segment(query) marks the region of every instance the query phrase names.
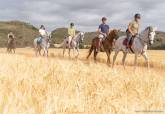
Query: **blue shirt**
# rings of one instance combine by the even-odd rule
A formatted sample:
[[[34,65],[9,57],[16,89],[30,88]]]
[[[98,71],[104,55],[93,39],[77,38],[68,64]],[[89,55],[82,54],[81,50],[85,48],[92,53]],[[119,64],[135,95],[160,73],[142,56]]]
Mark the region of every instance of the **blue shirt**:
[[[106,33],[106,35],[109,31],[109,25],[105,24],[101,24],[100,26],[99,24],[99,29],[100,29],[102,33]]]

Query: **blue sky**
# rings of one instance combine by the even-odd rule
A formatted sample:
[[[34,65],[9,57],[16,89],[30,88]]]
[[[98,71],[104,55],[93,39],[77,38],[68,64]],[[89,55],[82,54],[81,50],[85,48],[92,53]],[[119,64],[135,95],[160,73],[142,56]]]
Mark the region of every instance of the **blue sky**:
[[[143,29],[148,26],[150,25],[155,26],[160,30],[165,31],[165,0],[3,0],[0,4],[0,20],[4,21],[11,20],[19,20],[28,22],[38,27],[42,24],[44,24],[49,31],[56,29],[54,28],[62,27],[66,27],[68,26],[70,22],[74,22],[76,26],[77,29],[84,31],[95,31],[100,23],[100,20],[102,16],[106,16],[108,19],[108,24],[109,24],[111,28],[118,28],[124,30],[127,28],[128,23],[132,20],[135,13],[141,13],[142,17],[141,25],[141,29]]]

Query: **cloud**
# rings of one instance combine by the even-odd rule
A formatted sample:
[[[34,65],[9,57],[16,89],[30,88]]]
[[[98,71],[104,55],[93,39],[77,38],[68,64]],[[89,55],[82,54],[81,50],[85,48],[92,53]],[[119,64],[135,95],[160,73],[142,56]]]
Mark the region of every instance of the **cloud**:
[[[3,20],[7,20],[18,19],[29,22],[33,24],[38,27],[42,24],[46,25],[46,27],[50,30],[52,30],[58,27],[67,27],[70,22],[74,22],[75,23],[77,28],[83,31],[95,31],[100,23],[100,20],[102,16],[106,16],[107,17],[111,28],[120,28],[124,30],[127,28],[127,24],[133,19],[134,14],[138,12],[142,14],[142,18],[141,27],[143,29],[147,26],[152,25],[156,26],[161,30],[165,30],[165,21],[164,23],[165,17],[164,13],[165,7],[165,1],[163,0],[108,0],[58,0],[60,1],[54,0],[25,0],[20,2],[20,0],[7,0],[2,2],[4,3],[0,5],[0,10],[1,8],[0,15]]]

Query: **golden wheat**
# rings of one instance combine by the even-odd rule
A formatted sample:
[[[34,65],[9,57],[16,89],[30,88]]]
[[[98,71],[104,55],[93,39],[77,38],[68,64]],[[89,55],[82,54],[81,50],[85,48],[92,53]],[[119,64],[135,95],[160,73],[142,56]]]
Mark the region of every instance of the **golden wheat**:
[[[133,55],[129,55],[127,59],[127,67],[125,71],[121,65],[121,54],[118,58],[117,64],[114,69],[112,69],[106,65],[106,55],[102,53],[98,55],[98,64],[94,63],[92,57],[88,60],[86,60],[87,50],[82,50],[78,61],[73,58],[69,59],[66,53],[66,58],[61,58],[62,50],[52,49],[50,51],[50,57],[47,59],[43,57],[34,57],[33,49],[18,49],[16,54],[6,54],[4,49],[1,49],[0,60],[1,65],[0,70],[0,114],[134,114],[138,113],[143,114],[144,112],[139,111],[149,111],[153,114],[152,111],[165,111],[165,85],[164,87],[165,79],[165,61],[164,59],[165,55],[165,51],[149,51],[149,54],[151,62],[151,68],[149,73],[145,67],[144,60],[141,58],[137,59],[139,60],[138,68],[136,73],[133,72]]]

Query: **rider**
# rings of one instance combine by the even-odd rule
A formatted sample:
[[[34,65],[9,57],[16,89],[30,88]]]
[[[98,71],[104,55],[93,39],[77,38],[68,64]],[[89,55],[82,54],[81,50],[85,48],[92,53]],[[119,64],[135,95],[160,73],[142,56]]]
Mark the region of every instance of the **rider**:
[[[129,48],[129,44],[132,37],[133,38],[138,34],[140,26],[140,22],[141,16],[140,14],[135,14],[134,19],[133,21],[129,23],[128,28],[126,32],[128,41],[127,44],[127,50]]]
[[[15,39],[15,37],[13,33],[11,32],[9,32],[8,37],[8,42],[9,40],[10,39]]]
[[[105,39],[110,32],[109,24],[108,26],[107,23],[107,19],[108,18],[104,17],[102,19],[102,24],[100,24],[98,29],[99,37],[98,36],[99,40],[98,45],[97,49],[98,47],[97,51],[99,51],[100,46],[101,48],[101,43],[103,39]]]
[[[45,38],[47,33],[45,28],[44,25],[41,25],[39,30],[39,34],[40,36],[38,40],[40,41],[38,42],[41,42],[43,37],[44,38]]]
[[[69,40],[68,43],[69,45],[69,49],[70,47],[70,45],[72,40],[75,36],[76,32],[76,29],[74,27],[74,23],[70,23],[70,27],[68,29],[68,34],[69,38],[68,36]]]

